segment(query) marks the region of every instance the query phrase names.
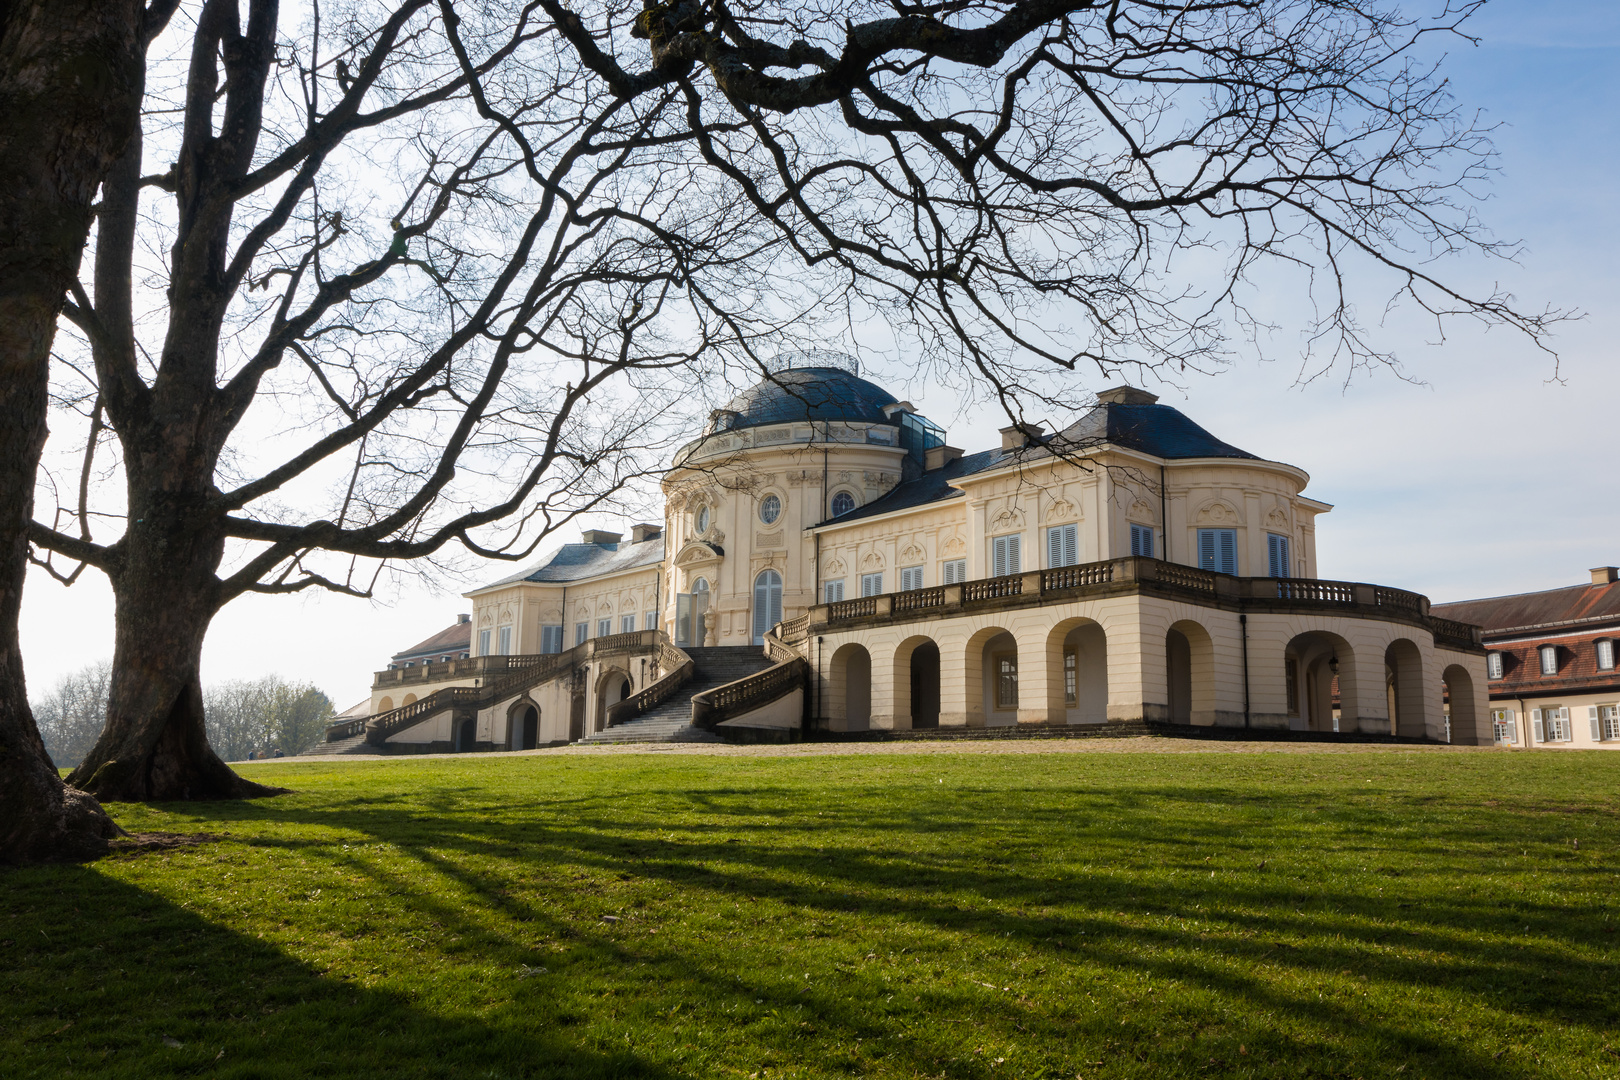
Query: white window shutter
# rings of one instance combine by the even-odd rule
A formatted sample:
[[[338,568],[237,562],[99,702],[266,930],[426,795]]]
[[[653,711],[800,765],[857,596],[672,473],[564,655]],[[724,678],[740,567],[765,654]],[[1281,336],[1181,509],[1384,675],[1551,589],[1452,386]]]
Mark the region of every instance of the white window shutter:
[[[1512,744],[1517,745],[1517,737],[1516,712],[1512,710],[1507,710],[1507,717],[1508,741]]]
[[[1534,742],[1539,744],[1545,741],[1545,732],[1543,720],[1543,711],[1539,709],[1531,710],[1532,722],[1532,730]]]
[[[1055,568],[1065,565],[1063,555],[1063,528],[1054,526],[1047,529],[1048,549],[1048,567]]]
[[[998,537],[993,540],[993,576],[999,577],[1006,575],[1006,538]]]
[[[1588,708],[1591,738],[1594,743],[1601,741],[1601,732],[1599,716],[1599,710],[1595,705]]]
[[[1220,557],[1221,567],[1221,572],[1232,575],[1237,574],[1237,561],[1235,535],[1235,530],[1221,530],[1219,534],[1221,545]]]
[[[1064,541],[1064,551],[1065,565],[1078,565],[1078,526],[1072,524],[1064,527],[1063,531]]]
[[[1021,572],[1021,536],[1014,535],[1007,538],[1008,544],[1008,574],[1017,574]]]
[[[1214,530],[1200,530],[1198,535],[1199,545],[1199,563],[1201,568],[1212,571],[1216,569],[1215,562],[1216,539]]]

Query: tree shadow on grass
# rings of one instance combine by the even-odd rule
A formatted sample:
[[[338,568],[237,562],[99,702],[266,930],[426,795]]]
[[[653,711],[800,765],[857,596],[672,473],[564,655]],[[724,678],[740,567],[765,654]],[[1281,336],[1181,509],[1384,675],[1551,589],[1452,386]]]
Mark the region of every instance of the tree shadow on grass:
[[[0,873],[0,1074],[9,1078],[206,1076],[227,1078],[382,1077],[668,1077],[676,1075],[625,1048],[587,1048],[574,1034],[581,1019],[539,979],[524,984],[521,1009],[509,1010],[492,1022],[428,1011],[402,993],[361,987],[345,977],[324,973],[260,939],[231,931],[163,898],[87,867],[55,867]]]
[[[991,1076],[987,1063],[964,1057],[963,1036],[1132,1049],[1160,1075],[1215,1075],[1238,1066],[1234,1045],[1261,1048],[1289,1072],[1381,1076],[1400,1061],[1408,1077],[1514,1077],[1536,1073],[1478,1038],[1490,1014],[1534,1014],[1537,1023],[1601,1034],[1614,1017],[1595,987],[1613,983],[1615,968],[1590,950],[1593,913],[1523,896],[1505,902],[1476,887],[1424,893],[1422,905],[1367,892],[1368,865],[1356,885],[1330,875],[1261,868],[1258,861],[1302,840],[1293,819],[1322,809],[1323,797],[1206,790],[1183,795],[1047,790],[1041,797],[1061,805],[976,805],[923,791],[901,806],[867,799],[849,825],[782,820],[796,790],[707,789],[549,798],[528,808],[458,809],[453,820],[374,798],[310,807],[287,802],[243,804],[226,812],[245,824],[314,826],[387,843],[413,859],[413,872],[385,871],[356,857],[339,860],[436,922],[455,927],[471,952],[503,957],[512,946],[505,918],[578,941],[581,967],[637,974],[621,983],[667,1005],[693,1000],[730,1011],[757,1002],[799,1010],[821,1029],[821,1045],[884,1044],[892,1071]],[[907,970],[874,957],[906,943],[925,952],[966,951],[1003,970],[1011,953],[1076,977],[1093,970],[1182,986],[1202,1003],[1202,1017],[1116,998],[1100,1013],[1054,1004],[1033,1008],[1011,978],[930,983],[911,1006],[890,1004]],[[1532,835],[1519,822],[1470,833],[1460,818],[1451,834],[1398,845],[1350,830],[1355,861],[1402,862],[1389,880],[1473,874],[1485,852]],[[672,933],[655,940],[633,926],[580,929],[577,920],[622,907],[627,891],[650,882],[717,912],[736,907],[731,951]],[[779,969],[785,958],[754,949],[749,929],[784,913],[805,923],[799,941],[813,941],[813,924],[833,925],[828,951],[874,949],[865,959],[844,957],[814,985],[799,987]],[[1322,990],[1346,974],[1372,980],[1387,996],[1427,994],[1420,1004],[1363,1008]],[[775,1029],[750,1037],[790,1059],[801,1048]],[[249,842],[298,850],[323,845],[299,835],[264,835]],[[1050,1070],[1071,1068],[1078,1055],[1051,1051],[1037,1064]],[[1537,923],[1536,937],[1512,941],[1508,921]],[[1219,818],[1176,816],[1194,804],[1224,808]],[[1053,836],[1074,847],[1036,857]],[[674,807],[702,812],[701,822],[677,820]],[[919,946],[918,933],[942,935],[944,944]],[[824,1071],[860,1070],[860,1059]],[[1571,880],[1595,872],[1572,864]],[[536,887],[514,896],[519,878]],[[1213,869],[1200,853],[1221,852]]]

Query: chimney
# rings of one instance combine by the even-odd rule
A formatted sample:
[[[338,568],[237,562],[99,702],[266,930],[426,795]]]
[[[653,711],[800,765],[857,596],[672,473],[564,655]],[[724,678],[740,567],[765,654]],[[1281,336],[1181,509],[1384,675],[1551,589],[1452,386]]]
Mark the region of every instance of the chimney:
[[[1150,392],[1129,386],[1121,386],[1103,390],[1097,394],[1098,403],[1128,405],[1146,405],[1153,404],[1158,401],[1158,397]]]
[[[1002,437],[1001,449],[1006,450],[1014,450],[1039,443],[1045,426],[1037,422],[1024,422],[999,429]]]
[[[642,523],[633,525],[631,531],[631,543],[638,543],[659,538],[662,531],[662,525]]]
[[[1604,585],[1613,583],[1620,579],[1620,568],[1613,566],[1604,566],[1590,569],[1591,581],[1592,585]]]
[[[582,542],[586,544],[603,545],[617,545],[623,537],[621,533],[592,529],[594,530],[584,530],[582,534]]]
[[[941,445],[928,448],[925,452],[925,470],[930,471],[938,469],[962,457],[963,449]]]
[[[457,625],[470,623],[471,616],[470,613],[460,613],[457,617]]]

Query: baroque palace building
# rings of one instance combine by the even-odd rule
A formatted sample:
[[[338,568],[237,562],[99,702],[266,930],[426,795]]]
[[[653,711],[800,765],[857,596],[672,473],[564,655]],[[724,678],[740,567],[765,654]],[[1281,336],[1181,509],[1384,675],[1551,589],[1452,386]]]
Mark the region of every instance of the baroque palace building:
[[[376,674],[370,714],[333,728],[331,740],[401,749],[519,749],[586,738],[795,738],[798,733],[1014,725],[1198,725],[1391,735],[1436,741],[1491,743],[1485,655],[1478,626],[1435,616],[1424,596],[1384,586],[1318,577],[1316,523],[1332,507],[1305,495],[1306,473],[1225,443],[1147,391],[1108,389],[1078,422],[1058,433],[1027,425],[1004,428],[1000,446],[966,455],[911,406],[859,376],[854,360],[782,368],[714,413],[702,433],[679,450],[663,480],[664,522],[634,526],[629,537],[593,530],[535,567],[470,592],[469,657],[448,646]]]

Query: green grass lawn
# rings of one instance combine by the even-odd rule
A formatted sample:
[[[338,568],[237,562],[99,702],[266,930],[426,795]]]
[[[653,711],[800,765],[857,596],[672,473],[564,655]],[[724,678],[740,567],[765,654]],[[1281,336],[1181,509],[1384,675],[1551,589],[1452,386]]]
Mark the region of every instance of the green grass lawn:
[[[1620,753],[1377,752],[714,757],[566,755],[244,767],[246,775],[297,788],[296,794],[241,804],[120,805],[109,808],[129,830],[220,833],[220,842],[72,867],[0,872],[0,1077],[1085,1077],[1614,1077],[1620,1074],[1620,982],[1617,978]]]

